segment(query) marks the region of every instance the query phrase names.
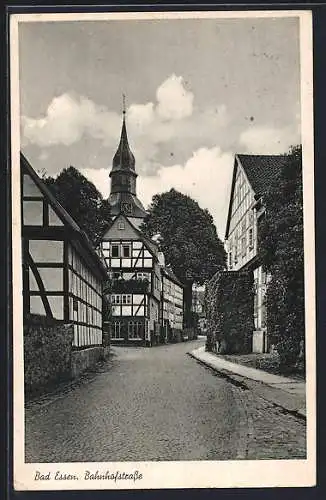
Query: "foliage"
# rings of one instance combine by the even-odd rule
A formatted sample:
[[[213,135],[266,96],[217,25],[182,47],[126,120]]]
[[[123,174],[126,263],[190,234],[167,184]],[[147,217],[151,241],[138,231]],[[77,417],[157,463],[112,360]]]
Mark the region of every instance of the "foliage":
[[[253,296],[254,292],[253,283],[253,273],[248,271],[237,272],[233,271],[219,272],[206,284],[205,299],[208,325],[206,350],[215,350],[217,345],[219,346],[217,350],[221,353],[247,353],[251,351],[252,333],[254,328],[253,319]]]
[[[95,247],[98,243],[107,224],[110,220],[110,206],[107,200],[104,199],[93,183],[92,183],[75,168],[71,166],[62,170],[60,174],[55,178],[49,177],[45,178],[44,181],[53,194],[70,215],[87,235]]]
[[[171,265],[173,272],[185,286],[185,311],[186,321],[190,322],[190,314],[192,295],[192,283],[202,284],[219,270],[225,268],[225,253],[223,245],[219,238],[211,215],[206,209],[202,209],[193,199],[171,188],[168,192],[155,195],[149,208],[149,212],[142,225],[141,230],[149,237],[159,234],[158,242],[160,249],[165,255],[166,263]]]
[[[127,280],[123,279],[112,280],[112,293],[130,294],[131,293],[145,293],[148,291],[149,283],[148,279],[138,279],[135,278]]]
[[[267,326],[269,335],[274,340],[279,354],[282,367],[291,370],[296,363],[304,337],[304,258],[303,235],[303,206],[302,183],[302,155],[300,146],[296,146],[288,153],[284,167],[278,177],[264,196],[265,214],[259,226],[259,247],[265,269],[271,273],[271,280],[268,285],[267,292]]]

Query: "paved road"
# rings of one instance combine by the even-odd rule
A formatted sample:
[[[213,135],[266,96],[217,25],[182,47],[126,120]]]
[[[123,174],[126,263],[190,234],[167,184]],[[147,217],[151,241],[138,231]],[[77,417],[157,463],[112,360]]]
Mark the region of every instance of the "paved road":
[[[102,365],[98,372],[56,394],[28,404],[26,408],[25,452],[27,462],[91,462],[176,460],[213,460],[279,458],[305,458],[305,424],[291,415],[285,415],[261,399],[221,378],[185,354],[203,343],[197,341],[179,344],[149,348],[113,348],[116,355]]]

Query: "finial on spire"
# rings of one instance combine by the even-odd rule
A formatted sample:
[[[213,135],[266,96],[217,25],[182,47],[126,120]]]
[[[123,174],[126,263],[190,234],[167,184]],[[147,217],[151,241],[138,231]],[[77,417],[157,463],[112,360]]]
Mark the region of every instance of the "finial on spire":
[[[124,93],[122,94],[123,104],[123,114],[125,117],[126,111],[126,97]]]

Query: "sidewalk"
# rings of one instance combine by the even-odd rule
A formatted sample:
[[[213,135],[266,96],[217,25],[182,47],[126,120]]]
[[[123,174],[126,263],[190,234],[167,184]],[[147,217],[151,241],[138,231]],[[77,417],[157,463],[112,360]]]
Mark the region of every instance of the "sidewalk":
[[[289,378],[268,373],[264,371],[248,367],[225,360],[223,357],[212,353],[206,352],[204,345],[188,353],[190,356],[224,376],[248,389],[254,390],[257,395],[267,400],[289,412],[306,419],[306,406],[305,399],[306,383]]]

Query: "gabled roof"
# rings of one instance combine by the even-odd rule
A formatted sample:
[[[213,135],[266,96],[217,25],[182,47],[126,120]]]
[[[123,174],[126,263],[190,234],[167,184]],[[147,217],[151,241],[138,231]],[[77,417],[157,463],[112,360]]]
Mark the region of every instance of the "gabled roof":
[[[119,219],[123,219],[133,230],[144,244],[148,250],[158,258],[158,247],[156,243],[148,238],[132,223],[128,217],[123,214],[119,214],[114,220],[109,223],[105,230],[106,233]],[[106,234],[103,234],[103,236],[102,240],[104,240],[104,235]]]
[[[22,170],[30,176],[43,195],[50,203],[51,207],[64,224],[73,230],[73,234],[76,234],[82,245],[87,251],[96,264],[100,271],[106,275],[107,271],[106,265],[102,260],[95,250],[86,234],[62,206],[37,174],[27,159],[21,151],[20,154],[20,161]]]
[[[256,195],[260,196],[267,190],[271,183],[280,173],[286,161],[287,155],[251,155],[239,154],[236,155],[240,162],[254,191]]]
[[[231,216],[231,211],[235,185],[237,168],[239,163],[241,165],[254,192],[257,198],[261,197],[267,190],[275,178],[280,174],[282,169],[286,162],[287,155],[256,155],[236,154],[235,156],[229,205],[227,222],[225,235],[225,239],[227,239],[228,235]]]

